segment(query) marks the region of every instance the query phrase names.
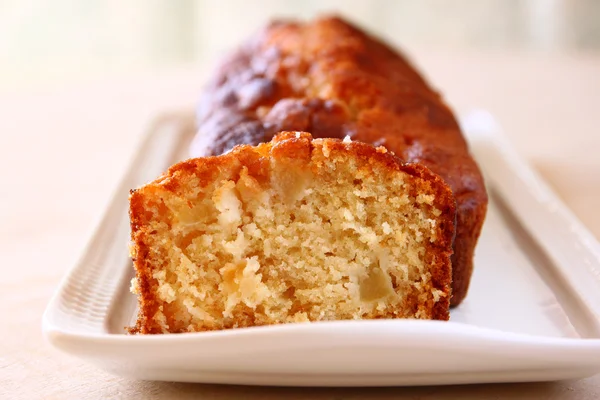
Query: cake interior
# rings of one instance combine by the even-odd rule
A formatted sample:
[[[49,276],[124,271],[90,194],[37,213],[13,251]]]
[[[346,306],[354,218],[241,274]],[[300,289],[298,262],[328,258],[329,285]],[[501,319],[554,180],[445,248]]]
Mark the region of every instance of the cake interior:
[[[218,179],[202,183],[192,175],[177,194],[158,187],[143,202],[151,235],[145,238],[151,288],[158,306],[152,320],[164,332],[198,331],[291,322],[373,318],[431,318],[433,304],[449,294],[434,287],[430,267],[434,262],[431,247],[436,241],[440,211],[434,207],[435,193],[423,179],[373,163],[366,165],[351,157],[331,154],[317,146],[308,165],[292,159],[269,158],[268,173],[254,176],[242,165],[223,171]]]

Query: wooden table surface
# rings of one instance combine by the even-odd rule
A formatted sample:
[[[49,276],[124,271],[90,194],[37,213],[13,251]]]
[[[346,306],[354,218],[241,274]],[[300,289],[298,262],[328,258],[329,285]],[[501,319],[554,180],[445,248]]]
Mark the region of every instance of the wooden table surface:
[[[110,375],[50,348],[43,340],[40,323],[43,310],[61,278],[75,262],[122,174],[142,133],[159,113],[192,107],[204,80],[206,67],[188,66],[178,70],[51,89],[0,94],[0,166],[2,181],[0,188],[0,245],[3,273],[0,282],[0,312],[4,321],[0,326],[0,398],[38,399],[133,398],[202,398],[211,399],[250,398],[264,399],[291,398],[339,399],[343,398],[472,399],[494,398],[571,399],[600,399],[600,375],[579,381],[542,383],[413,388],[349,389],[311,389],[240,387],[170,383],[141,382]],[[412,57],[457,111],[464,111],[474,107],[489,109],[499,120],[513,144],[526,156],[595,235],[600,236],[600,64],[600,56],[535,56],[519,54],[455,54],[436,52],[416,52]]]

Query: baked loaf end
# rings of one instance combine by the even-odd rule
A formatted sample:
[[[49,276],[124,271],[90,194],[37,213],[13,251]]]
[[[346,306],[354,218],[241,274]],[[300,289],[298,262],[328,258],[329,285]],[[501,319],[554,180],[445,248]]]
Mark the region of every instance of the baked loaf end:
[[[275,21],[249,40],[222,64],[201,99],[198,112],[199,132],[192,146],[192,154],[196,156],[220,154],[238,144],[256,144],[270,140],[275,133],[285,130],[308,131],[315,137],[343,138],[347,135],[355,140],[386,147],[407,162],[419,162],[441,176],[452,189],[457,203],[457,227],[453,259],[452,305],[457,305],[466,297],[472,272],[474,251],[486,213],[487,195],[481,174],[471,155],[453,114],[440,97],[399,53],[351,24],[337,17],[326,17],[306,23],[287,21]]]
[[[277,136],[272,142],[255,147],[243,145],[222,156],[193,159],[174,165],[162,177],[132,192],[130,196],[132,252],[136,274],[132,290],[138,294],[140,313],[133,333],[171,333],[233,328],[292,322],[350,319],[392,318],[449,319],[452,239],[454,230],[455,203],[451,191],[441,178],[419,164],[405,164],[382,147],[333,139],[313,139],[308,133],[288,133]]]

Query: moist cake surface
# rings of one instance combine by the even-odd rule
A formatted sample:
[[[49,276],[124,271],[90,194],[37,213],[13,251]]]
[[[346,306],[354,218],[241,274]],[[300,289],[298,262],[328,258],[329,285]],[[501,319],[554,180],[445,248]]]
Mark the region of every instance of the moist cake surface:
[[[332,139],[314,139],[307,133],[287,132],[260,146],[241,145],[221,156],[192,159],[176,164],[157,180],[131,192],[130,199],[132,242],[131,250],[137,275],[131,288],[138,294],[140,310],[137,325],[130,331],[141,333],[189,332],[282,323],[346,319],[391,318],[447,319],[451,292],[451,258],[455,212],[454,197],[444,181],[421,165],[403,163],[385,149],[353,141]]]

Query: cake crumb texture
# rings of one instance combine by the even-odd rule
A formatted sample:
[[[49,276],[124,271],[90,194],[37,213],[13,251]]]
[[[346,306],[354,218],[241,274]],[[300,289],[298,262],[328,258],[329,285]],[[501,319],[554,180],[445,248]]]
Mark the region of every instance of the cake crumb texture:
[[[157,180],[131,192],[130,199],[132,249],[136,278],[132,285],[138,294],[140,310],[138,321],[132,332],[143,333],[191,332],[284,323],[349,319],[394,318],[447,319],[451,292],[451,258],[455,211],[455,201],[449,188],[440,178],[421,165],[403,163],[391,153],[360,142],[331,139],[314,139],[308,133],[284,132],[267,144],[238,146],[225,155],[192,159],[176,164]]]

